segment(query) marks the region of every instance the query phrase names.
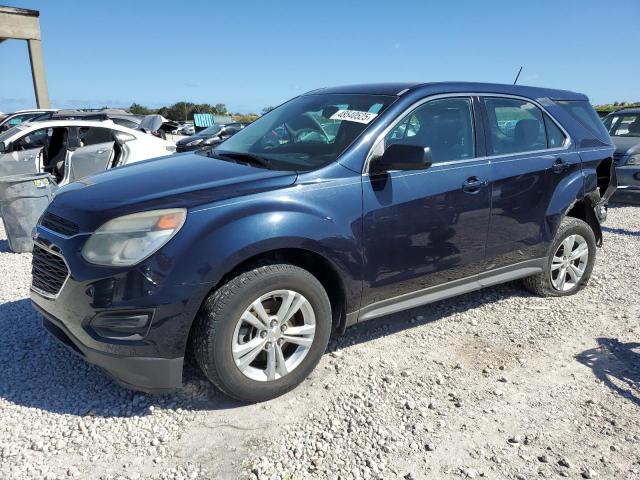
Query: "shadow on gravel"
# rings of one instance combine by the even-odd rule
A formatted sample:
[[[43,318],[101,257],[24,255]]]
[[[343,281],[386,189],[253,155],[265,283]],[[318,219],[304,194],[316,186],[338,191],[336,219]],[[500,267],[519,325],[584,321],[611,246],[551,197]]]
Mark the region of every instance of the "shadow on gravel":
[[[640,406],[640,342],[621,343],[618,339],[608,338],[597,338],[598,347],[584,351],[575,357],[578,361],[591,369],[596,377],[615,392]]]
[[[113,381],[103,370],[89,364],[60,344],[43,329],[40,316],[33,308],[28,298],[0,304],[0,395],[0,399],[25,407],[41,409],[53,413],[83,416],[119,417],[142,416],[151,414],[150,406],[163,409],[206,410],[233,409],[244,405],[220,393],[208,382],[196,367],[188,364],[185,368],[184,390],[168,395],[149,395],[124,389]]]
[[[329,352],[345,346],[367,342],[385,336],[413,328],[417,326],[437,321],[452,314],[461,313],[488,304],[511,298],[522,298],[534,296],[523,289],[519,280],[472,292],[448,299],[367,321],[348,328],[343,336],[336,337],[330,344]]]
[[[640,237],[640,231],[636,231],[628,230],[621,228],[612,228],[604,226],[601,227],[601,228],[603,232],[624,235],[632,236],[636,237]]]

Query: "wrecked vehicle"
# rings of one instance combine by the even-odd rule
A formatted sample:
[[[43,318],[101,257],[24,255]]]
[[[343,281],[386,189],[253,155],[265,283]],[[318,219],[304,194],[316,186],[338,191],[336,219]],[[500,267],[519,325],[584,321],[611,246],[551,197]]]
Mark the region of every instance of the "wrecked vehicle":
[[[616,149],[614,156],[618,181],[618,187],[621,191],[634,192],[640,192],[640,108],[628,108],[619,110],[608,115],[603,121],[605,126],[608,130]]]
[[[5,114],[0,119],[0,132],[4,132],[15,126],[33,119],[43,115],[49,113],[55,112],[55,110],[35,109],[33,110],[23,110],[16,112]]]
[[[176,148],[173,143],[148,135],[143,132],[120,126],[108,120],[103,122],[78,120],[52,120],[32,123],[28,122],[13,127],[0,135],[0,177],[25,173],[45,172],[53,175],[60,186],[115,167],[174,153]]]
[[[519,278],[529,290],[543,296],[560,297],[575,294],[588,282],[602,237],[600,224],[616,185],[612,141],[584,94],[523,86],[470,83],[397,83],[325,88],[299,96],[267,113],[213,150],[172,156],[99,174],[61,189],[38,224],[33,259],[32,303],[43,315],[43,326],[66,346],[132,389],[161,393],[181,386],[185,355],[192,355],[210,381],[230,396],[249,402],[264,401],[293,389],[312,372],[325,351],[332,331],[341,332],[350,325]]]
[[[215,124],[197,133],[186,138],[181,139],[176,142],[176,148],[178,153],[197,150],[214,147],[218,145],[247,126],[249,123],[239,122],[235,122],[227,124]]]

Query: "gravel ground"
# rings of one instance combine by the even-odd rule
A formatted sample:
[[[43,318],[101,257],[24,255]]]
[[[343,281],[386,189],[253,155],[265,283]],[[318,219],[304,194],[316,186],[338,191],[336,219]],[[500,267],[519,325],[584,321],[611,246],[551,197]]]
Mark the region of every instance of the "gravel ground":
[[[559,478],[640,479],[640,207],[613,206],[606,226],[604,249],[600,249],[591,284],[577,296],[559,299],[544,299],[532,296],[513,283],[365,323],[336,339],[310,379],[292,393],[260,405],[241,405],[216,392],[193,367],[186,372],[186,389],[174,395],[150,396],[122,390],[97,368],[88,365],[49,338],[28,301],[30,255],[9,253],[0,228],[0,461],[0,478],[149,478],[160,479],[217,478],[439,479],[472,478],[510,479]]]

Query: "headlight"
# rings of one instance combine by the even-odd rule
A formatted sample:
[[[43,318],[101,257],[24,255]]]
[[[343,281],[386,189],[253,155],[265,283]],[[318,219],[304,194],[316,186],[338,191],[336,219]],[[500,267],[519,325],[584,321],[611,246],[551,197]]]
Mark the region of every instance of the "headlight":
[[[91,236],[82,249],[82,255],[85,260],[93,264],[109,266],[130,266],[138,263],[147,258],[162,247],[178,232],[185,222],[187,213],[186,209],[166,209],[139,213],[119,217],[109,221],[103,225]]]
[[[203,140],[201,139],[197,139],[187,143],[186,146],[194,146],[199,144],[202,143]]]
[[[631,155],[626,163],[626,165],[640,165],[640,152],[639,154],[635,154]]]

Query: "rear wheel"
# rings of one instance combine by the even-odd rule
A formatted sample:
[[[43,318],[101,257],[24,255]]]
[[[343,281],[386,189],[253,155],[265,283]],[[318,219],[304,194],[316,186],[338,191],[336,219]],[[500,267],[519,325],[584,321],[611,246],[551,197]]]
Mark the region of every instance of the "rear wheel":
[[[544,272],[524,279],[524,284],[527,289],[541,296],[563,296],[575,294],[588,283],[595,262],[596,250],[596,244],[594,232],[587,223],[579,219],[567,216],[562,222],[550,249],[546,267]]]
[[[281,395],[294,388],[308,376],[318,363],[327,346],[331,329],[331,309],[328,297],[320,282],[307,271],[288,263],[262,266],[240,274],[211,294],[200,311],[192,338],[196,360],[207,377],[226,394],[243,401],[259,402]]]

